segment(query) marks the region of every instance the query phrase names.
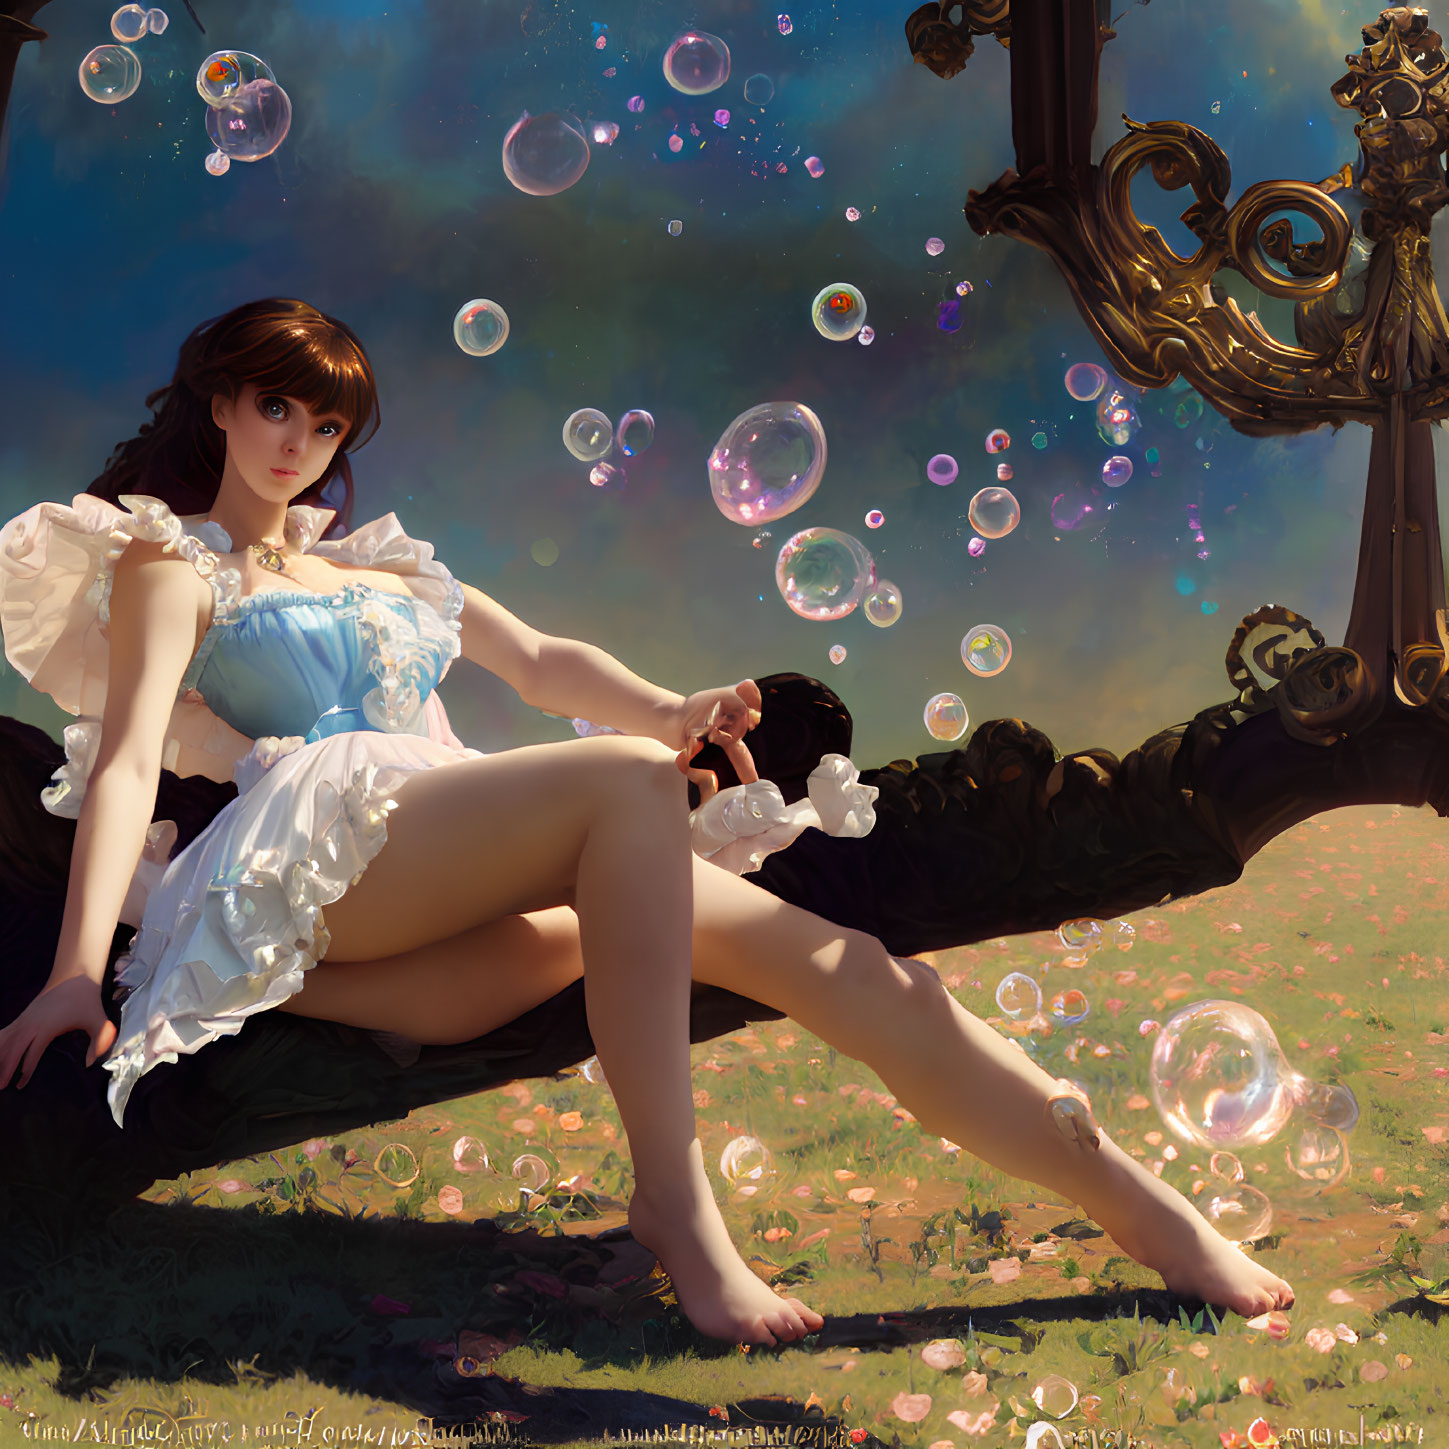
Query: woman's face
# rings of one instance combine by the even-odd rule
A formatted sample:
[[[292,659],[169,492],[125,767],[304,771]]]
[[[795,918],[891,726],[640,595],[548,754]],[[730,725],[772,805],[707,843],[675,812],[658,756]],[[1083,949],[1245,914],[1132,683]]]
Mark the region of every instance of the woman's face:
[[[298,400],[248,384],[242,387],[234,402],[219,394],[212,401],[213,420],[226,432],[227,468],[237,472],[254,493],[270,501],[289,501],[316,483],[327,469],[348,427],[344,419],[336,415],[313,417]]]

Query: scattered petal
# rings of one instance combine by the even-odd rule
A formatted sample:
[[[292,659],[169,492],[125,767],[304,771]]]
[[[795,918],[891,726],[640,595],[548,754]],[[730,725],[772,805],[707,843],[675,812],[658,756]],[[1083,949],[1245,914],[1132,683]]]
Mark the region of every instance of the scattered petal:
[[[938,1339],[930,1342],[921,1350],[921,1360],[929,1367],[943,1371],[959,1367],[965,1362],[965,1355],[959,1342],[954,1339]]]
[[[1022,1269],[1020,1261],[1015,1256],[992,1260],[988,1263],[988,1270],[994,1284],[1003,1285],[1012,1281],[1020,1276]]]
[[[849,1189],[846,1194],[848,1199],[858,1204],[868,1203],[875,1195],[873,1186],[863,1186],[857,1188]]]
[[[561,1130],[568,1132],[575,1132],[580,1130],[583,1125],[582,1113],[576,1111],[569,1111],[560,1115],[557,1120],[557,1124]]]
[[[1342,1288],[1334,1288],[1327,1296],[1329,1301],[1335,1304],[1344,1304],[1351,1303],[1355,1301],[1352,1295]]]
[[[232,1194],[248,1190],[248,1185],[235,1178],[230,1178],[219,1181],[216,1185],[220,1192]]]
[[[921,1422],[930,1411],[932,1399],[930,1394],[912,1394],[901,1391],[892,1401],[892,1411],[898,1419],[910,1423]]]
[[[1364,1363],[1359,1370],[1359,1376],[1362,1381],[1367,1383],[1378,1382],[1382,1380],[1387,1376],[1388,1370],[1385,1364],[1377,1360],[1371,1360]]]
[[[986,1376],[975,1370],[965,1373],[961,1382],[962,1389],[966,1397],[971,1398],[978,1397],[986,1392],[988,1384]]]
[[[1332,1330],[1320,1326],[1309,1329],[1306,1335],[1306,1342],[1309,1347],[1320,1353],[1328,1353],[1336,1346],[1337,1340],[1336,1336]]]
[[[438,1204],[441,1211],[452,1216],[460,1214],[463,1209],[463,1197],[461,1191],[454,1185],[445,1185],[438,1191]]]

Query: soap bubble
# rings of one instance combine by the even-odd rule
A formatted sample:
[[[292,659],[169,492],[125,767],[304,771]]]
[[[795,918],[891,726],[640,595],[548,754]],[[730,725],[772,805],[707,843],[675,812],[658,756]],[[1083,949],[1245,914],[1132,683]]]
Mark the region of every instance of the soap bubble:
[[[580,122],[567,112],[548,112],[534,117],[525,111],[507,132],[502,145],[502,165],[508,180],[520,191],[537,196],[555,195],[574,185],[584,174],[590,159],[590,148]]]
[[[847,206],[845,213],[846,219],[852,222],[860,220],[861,213],[857,207],[853,206]]]
[[[226,99],[208,108],[205,119],[207,133],[217,149],[223,151],[234,161],[254,162],[271,155],[281,146],[289,131],[292,117],[292,106],[287,93],[272,80],[258,79],[244,84]]]
[[[492,1165],[486,1147],[478,1138],[471,1136],[460,1136],[453,1145],[452,1154],[455,1170],[465,1174],[492,1171]]]
[[[824,166],[820,158],[816,156],[811,156],[806,158],[804,165],[808,173],[812,178],[817,179],[824,174]]]
[[[579,1074],[588,1082],[597,1085],[608,1085],[600,1062],[595,1054],[578,1065]]]
[[[1175,425],[1179,428],[1185,428],[1200,419],[1203,413],[1203,400],[1198,393],[1192,392],[1177,404],[1174,415]]]
[[[635,95],[629,99],[626,105],[628,111],[632,113],[642,113],[645,108],[645,102],[643,96]]]
[[[1180,1138],[1206,1148],[1237,1150],[1271,1141],[1299,1105],[1321,1125],[1348,1131],[1358,1120],[1357,1102],[1350,1090],[1309,1081],[1288,1064],[1268,1020],[1249,1007],[1232,1001],[1205,1001],[1182,1010],[1164,1025],[1155,1042],[1150,1068],[1152,1095],[1166,1126]]]
[[[1223,1237],[1236,1244],[1249,1242],[1269,1234],[1272,1222],[1271,1205],[1266,1195],[1254,1187],[1244,1185],[1230,1188],[1210,1188],[1199,1205],[1202,1215]]]
[[[214,150],[205,157],[204,165],[207,171],[214,176],[224,175],[230,168],[230,158],[222,151]]]
[[[401,1188],[410,1186],[420,1174],[420,1166],[416,1155],[410,1147],[402,1143],[390,1143],[381,1148],[374,1160],[373,1166],[378,1176],[392,1187]]]
[[[163,34],[169,23],[169,18],[165,11],[158,8],[147,9],[146,16],[147,23],[150,33],[158,35]]]
[[[987,678],[1000,674],[1007,666],[1012,656],[1012,645],[1005,631],[993,624],[976,625],[964,635],[960,647],[963,663],[977,676]]]
[[[612,145],[619,135],[620,128],[617,123],[610,121],[595,123],[592,132],[592,138],[595,145]]]
[[[953,693],[945,692],[933,696],[926,704],[923,717],[926,729],[933,738],[943,741],[953,741],[963,737],[969,725],[969,717],[964,703],[960,697]]]
[[[682,234],[683,226],[682,220],[670,220],[667,226],[668,234],[676,237]]]
[[[570,454],[579,461],[592,463],[607,456],[613,446],[614,430],[609,418],[597,409],[584,408],[573,412],[563,424],[563,441]]]
[[[986,545],[984,540],[979,537],[973,537],[968,543],[967,548],[968,554],[974,558],[980,558],[984,553]]]
[[[956,291],[959,297],[964,297],[970,295],[973,290],[973,284],[968,280],[962,280],[956,284]]]
[[[651,413],[641,409],[631,409],[620,418],[615,434],[615,442],[620,452],[627,457],[635,456],[647,450],[654,440],[655,424]]]
[[[1055,994],[1050,1005],[1051,1017],[1061,1025],[1074,1025],[1085,1019],[1089,1014],[1089,1003],[1084,993],[1074,987]]]
[[[259,79],[275,81],[275,77],[269,66],[255,55],[240,51],[221,51],[208,56],[199,67],[196,78],[196,87],[201,98],[210,106],[220,105],[238,92],[244,85]]]
[[[626,481],[626,475],[623,469],[607,461],[600,461],[592,467],[589,474],[589,481],[596,488],[612,491],[618,491]]]
[[[1124,393],[1114,389],[1103,393],[1097,404],[1096,417],[1098,435],[1110,446],[1121,446],[1127,443],[1138,430],[1140,422],[1134,408]]]
[[[903,600],[899,589],[891,582],[883,579],[878,581],[875,588],[864,600],[863,611],[868,621],[879,628],[888,628],[898,621],[903,611]]]
[[[875,336],[875,332],[873,327],[868,324],[861,327],[857,339],[858,343],[863,346],[869,346],[874,340]]]
[[[788,14],[782,13],[777,16],[777,27],[779,32],[782,36],[786,36],[792,33],[793,29],[793,22]]]
[[[1106,522],[1106,515],[1102,505],[1101,490],[1094,485],[1089,488],[1075,482],[1053,498],[1050,508],[1050,516],[1054,527],[1064,532],[1083,531],[1089,535]]]
[[[752,547],[758,549],[762,549],[766,543],[770,541],[773,537],[772,531],[768,529],[762,529],[751,539]]]
[[[1006,430],[998,428],[990,431],[985,441],[985,449],[988,454],[994,454],[1009,449],[1012,440]]]
[[[1125,951],[1130,950],[1136,940],[1136,929],[1131,923],[1125,920],[1118,920],[1113,927],[1113,944],[1120,950]]]
[[[842,282],[829,285],[819,292],[812,303],[811,315],[816,330],[829,340],[842,341],[851,339],[859,332],[866,316],[866,300],[858,289],[851,284]]]
[[[714,91],[724,84],[730,74],[730,53],[724,41],[706,32],[690,30],[679,35],[668,48],[663,59],[663,73],[668,84],[677,91],[689,95],[701,95]]]
[[[867,548],[854,537],[834,529],[817,527],[796,532],[780,549],[775,570],[777,586],[788,607],[800,617],[811,620],[836,620],[850,614],[877,583],[874,561]]]
[[[737,416],[726,428],[709,456],[708,467],[712,496],[720,511],[732,521],[749,527],[777,519],[798,509],[813,496],[822,478],[827,459],[827,446],[822,424],[813,411],[799,403],[784,401],[758,405]]]
[[[1020,521],[1021,515],[1020,505],[1013,494],[1003,487],[989,487],[976,492],[968,506],[968,520],[975,531],[985,539],[999,539],[1010,533]]]
[[[1245,1173],[1240,1160],[1235,1154],[1225,1151],[1215,1151],[1209,1159],[1208,1176],[1232,1183],[1242,1183],[1245,1179]]]
[[[1314,1182],[1326,1189],[1338,1185],[1348,1173],[1350,1161],[1347,1141],[1342,1131],[1309,1123],[1299,1132],[1295,1141],[1285,1148],[1285,1160],[1290,1170],[1303,1179]]]
[[[524,1153],[515,1159],[511,1168],[511,1176],[519,1182],[526,1193],[542,1193],[549,1183],[552,1176],[549,1165],[538,1153]]]
[[[833,665],[839,665],[844,662],[847,656],[847,651],[844,645],[836,644],[831,646],[828,652],[828,658]]]
[[[676,154],[682,151],[683,147],[683,138],[676,133],[670,136],[667,143],[668,148],[671,152]]]
[[[1113,455],[1102,464],[1102,481],[1109,487],[1121,487],[1131,479],[1133,472],[1133,465],[1130,459],[1121,455]]]
[[[1025,973],[1012,972],[1002,978],[996,990],[995,999],[998,1006],[1009,1020],[1021,1020],[1035,1015],[1041,1008],[1041,990],[1035,979]]]
[[[1099,396],[1108,383],[1108,374],[1098,365],[1087,363],[1078,363],[1068,368],[1064,379],[1067,392],[1075,400],[1084,402],[1094,400]]]
[[[111,16],[110,27],[115,39],[122,42],[134,42],[144,37],[148,32],[147,11],[138,4],[126,4],[119,9]]]
[[[715,124],[721,128],[727,128],[730,122],[730,113],[728,109],[720,108],[715,111],[713,118]]]
[[[509,334],[510,324],[506,312],[496,303],[486,299],[474,299],[465,304],[454,317],[453,332],[456,343],[464,352],[476,357],[485,357],[499,350],[505,343]]]
[[[996,471],[996,475],[999,481],[1006,482],[1011,481],[1014,476],[1014,471],[1013,467],[1010,463],[1002,462],[997,465]]]
[[[882,526],[885,520],[884,515],[880,510],[874,509],[868,511],[865,516],[864,520],[868,528],[873,529],[877,529]]]
[[[757,1138],[746,1133],[731,1139],[722,1151],[719,1164],[719,1171],[733,1188],[748,1183],[763,1184],[776,1176],[776,1168],[772,1152]]]
[[[927,475],[931,482],[939,486],[946,486],[952,483],[958,475],[958,464],[954,458],[945,454],[937,454],[930,458],[926,466]]]
[[[775,89],[773,81],[766,75],[757,72],[746,80],[743,90],[744,99],[747,103],[761,107],[766,106],[774,96]]]
[[[1071,1381],[1058,1374],[1050,1374],[1041,1380],[1031,1392],[1031,1398],[1042,1411],[1054,1419],[1063,1419],[1075,1410],[1079,1401],[1078,1389]]]
[[[1062,923],[1057,929],[1057,937],[1064,948],[1070,951],[1078,951],[1092,954],[1101,948],[1105,940],[1103,922],[1092,918],[1081,918]]]
[[[930,256],[937,256],[943,253],[945,248],[945,243],[940,237],[931,236],[925,243],[925,249]]]
[[[1039,431],[1032,434],[1030,441],[1033,448],[1039,451],[1045,449],[1048,445],[1048,435],[1043,431]]]
[[[79,67],[79,80],[81,88],[89,98],[101,104],[114,104],[126,100],[137,91],[141,78],[141,64],[136,54],[124,45],[102,45],[91,50],[82,60]]]

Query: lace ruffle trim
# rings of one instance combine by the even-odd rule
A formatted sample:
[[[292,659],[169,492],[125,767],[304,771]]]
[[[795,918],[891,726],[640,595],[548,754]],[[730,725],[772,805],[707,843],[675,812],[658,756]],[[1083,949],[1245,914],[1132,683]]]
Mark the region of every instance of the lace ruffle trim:
[[[279,849],[258,849],[214,879],[183,910],[170,930],[143,926],[116,969],[117,998],[122,1008],[121,1036],[103,1066],[113,1076],[107,1094],[118,1126],[135,1082],[159,1062],[175,1062],[221,1036],[236,1035],[246,1017],[279,1004],[302,988],[304,973],[325,955],[330,942],[322,911],[355,884],[386,842],[388,813],[397,806],[392,792],[409,771],[368,761],[340,792],[328,779],[316,783],[312,815],[317,824],[306,857],[288,862]],[[169,966],[162,980],[155,981],[156,965],[173,940],[205,935],[207,924],[218,925],[246,966],[245,973],[221,978],[204,959],[189,959]],[[145,1011],[144,1023],[135,1021],[137,1011]]]

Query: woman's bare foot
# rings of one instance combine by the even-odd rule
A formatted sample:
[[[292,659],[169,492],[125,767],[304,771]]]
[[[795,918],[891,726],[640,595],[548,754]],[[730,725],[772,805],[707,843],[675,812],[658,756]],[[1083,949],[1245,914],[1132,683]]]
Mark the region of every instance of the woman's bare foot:
[[[697,1138],[691,1147],[690,1164],[678,1183],[663,1188],[636,1188],[627,1211],[634,1239],[655,1253],[671,1280],[682,1311],[701,1333],[728,1341],[769,1345],[801,1339],[823,1326],[823,1317],[797,1299],[778,1296],[747,1267],[730,1239],[703,1168],[702,1151]]]
[[[1183,1195],[1160,1180],[1103,1136],[1099,1156],[1108,1181],[1098,1201],[1083,1203],[1116,1242],[1141,1263],[1160,1274],[1170,1291],[1251,1317],[1273,1309],[1289,1309],[1295,1300],[1292,1287],[1221,1236]]]

